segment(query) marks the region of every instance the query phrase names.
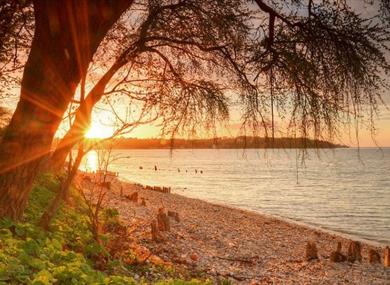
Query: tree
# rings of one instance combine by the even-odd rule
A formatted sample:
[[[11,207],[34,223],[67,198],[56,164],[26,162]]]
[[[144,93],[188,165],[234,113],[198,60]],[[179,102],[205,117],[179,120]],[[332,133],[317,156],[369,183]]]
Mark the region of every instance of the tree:
[[[195,118],[200,115],[195,104],[208,106],[209,115],[213,116],[216,112],[221,111],[221,117],[226,116],[226,105],[222,96],[221,87],[217,85],[217,80],[206,80],[204,75],[206,64],[209,69],[219,70],[220,75],[225,74],[221,66],[226,68],[229,63],[219,49],[229,47],[235,50],[241,42],[239,38],[246,33],[247,27],[243,24],[245,15],[242,10],[240,1],[228,1],[214,13],[209,12],[223,2],[215,1],[180,1],[174,4],[160,4],[152,2],[133,8],[139,11],[141,6],[146,12],[131,28],[138,27],[135,33],[128,32],[124,37],[132,39],[121,50],[113,55],[113,63],[91,89],[83,102],[75,112],[75,120],[70,128],[58,145],[52,156],[48,167],[53,170],[60,170],[64,164],[67,155],[74,145],[83,140],[84,134],[89,127],[93,108],[104,96],[113,96],[119,93],[128,95],[129,100],[143,104],[143,112],[152,112],[158,108],[163,112],[159,112],[160,120],[167,126],[173,118],[186,117],[186,122],[190,117]],[[179,22],[187,22],[198,23],[194,25],[181,25],[179,30],[172,27]],[[173,99],[178,95],[182,96],[180,107]],[[109,91],[104,91],[111,80],[115,86]],[[119,70],[124,67],[125,69],[123,78],[118,79]],[[128,92],[129,88],[137,88],[144,91],[132,93]],[[175,114],[171,113],[168,118],[169,110],[174,110]],[[139,78],[135,73],[144,76]],[[154,98],[159,93],[159,99]]]
[[[137,120],[129,122],[129,118],[122,118],[116,116],[115,131],[111,137],[93,142],[89,142],[79,141],[78,144],[77,154],[73,162],[70,156],[66,174],[62,179],[56,194],[41,217],[40,222],[39,221],[41,227],[46,230],[48,229],[52,220],[57,213],[63,201],[68,197],[72,183],[77,174],[83,158],[88,152],[102,145],[106,146],[111,143],[111,147],[107,150],[104,147],[99,153],[99,170],[104,172],[104,176],[98,176],[99,181],[95,181],[99,185],[98,201],[103,202],[104,194],[102,185],[106,182],[108,167],[115,159],[119,159],[119,157],[113,157],[111,154],[113,139],[117,136],[130,132],[140,125],[150,123],[156,119],[145,119],[142,113]],[[91,202],[86,200],[89,210],[89,215],[92,225],[99,222],[100,205],[93,209]],[[91,232],[98,242],[98,227],[92,227],[93,231]]]
[[[231,106],[238,107],[242,112],[243,127],[262,133],[267,137],[275,128],[274,119],[275,113],[287,122],[287,129],[300,132],[303,137],[335,134],[339,123],[357,120],[366,110],[372,120],[381,97],[377,91],[384,87],[380,74],[389,67],[384,55],[389,31],[378,22],[362,18],[343,1],[284,1],[274,0],[266,1],[214,0],[210,1],[179,0],[175,1],[140,1],[125,22],[124,29],[131,31],[110,61],[115,70],[103,76],[103,84],[96,85],[98,91],[89,105],[80,104],[80,120],[75,120],[76,131],[69,141],[61,145],[68,147],[78,141],[89,122],[92,108],[102,97],[102,91],[121,67],[128,64],[133,71],[106,93],[127,95],[131,100],[142,102],[147,110],[162,117],[162,131],[174,135],[181,131],[195,132],[201,122],[212,129],[216,122],[227,117]],[[118,18],[123,10],[130,5],[128,1],[91,1],[87,6],[68,0],[75,5],[58,11],[59,5],[48,1],[47,13],[42,13],[42,1],[34,1],[36,30],[28,63],[25,68],[20,102],[5,136],[1,150],[5,152],[18,146],[16,164],[10,153],[1,154],[6,158],[0,167],[0,216],[19,217],[25,203],[29,187],[37,171],[41,156],[48,152],[55,131],[81,77],[86,75],[87,66],[103,36]],[[88,32],[72,33],[71,24],[75,21],[79,27],[84,27],[81,14],[69,11],[73,9],[96,11],[96,5],[113,11],[107,19],[97,18],[103,25],[90,24]],[[45,17],[60,14],[66,28],[57,34],[51,35],[52,29],[57,30],[57,17]],[[55,63],[40,69],[39,60]],[[53,69],[64,76],[51,77]],[[43,47],[47,48],[48,56],[42,54]],[[89,24],[95,16],[88,13]],[[116,65],[124,51],[124,60]],[[26,142],[33,141],[29,150]]]
[[[20,78],[20,72],[23,68],[24,64],[23,58],[28,51],[31,44],[34,19],[31,1],[11,1],[1,0],[0,3],[0,82],[0,99],[6,96],[7,91],[17,84]]]
[[[344,123],[355,123],[356,127],[367,114],[366,119],[372,128],[375,115],[381,102],[381,94],[387,88],[382,76],[388,72],[389,65],[384,53],[388,48],[389,31],[387,25],[378,18],[365,19],[349,5],[350,1],[296,1],[296,9],[288,9],[289,3],[282,4],[278,1],[271,1],[272,7],[259,0],[255,0],[260,9],[268,14],[268,22],[259,26],[258,35],[255,39],[250,62],[255,73],[256,84],[264,91],[272,96],[261,96],[252,102],[254,107],[248,110],[248,121],[267,130],[271,124],[267,114],[272,113],[273,109],[279,111],[280,116],[287,119],[288,127],[303,137],[311,136],[318,138],[334,139],[338,134],[339,127]],[[255,118],[257,113],[261,119],[260,124]]]
[[[23,71],[20,100],[4,135],[0,148],[0,155],[2,159],[0,163],[0,217],[20,218],[26,205],[33,181],[39,171],[40,163],[45,155],[49,152],[54,134],[81,78],[86,71],[89,63],[98,46],[108,31],[126,9],[131,5],[132,1],[89,0],[77,1],[73,0],[61,1],[35,0],[33,4],[35,23],[35,31],[29,56]]]
[[[74,124],[61,141],[52,158],[54,169],[58,169],[64,163],[66,155],[75,143],[82,139],[84,131],[88,128],[93,107],[104,95],[104,89],[122,67],[130,66],[141,74],[148,74],[147,78],[139,78],[133,73],[126,74],[128,78],[119,82],[114,89],[106,93],[125,93],[139,101],[148,101],[151,109],[158,110],[167,131],[168,122],[177,124],[170,127],[168,133],[174,134],[179,126],[199,126],[199,120],[189,120],[200,115],[200,110],[189,104],[177,104],[177,85],[194,93],[201,85],[206,92],[196,100],[191,100],[186,103],[201,102],[210,106],[218,102],[219,110],[227,116],[229,102],[226,89],[237,93],[243,111],[243,126],[267,136],[274,137],[275,129],[274,116],[284,113],[287,129],[305,138],[311,136],[316,139],[325,137],[330,140],[336,135],[340,123],[359,119],[366,105],[371,121],[381,95],[377,91],[384,86],[379,74],[389,67],[384,55],[388,32],[382,25],[360,17],[343,1],[335,3],[331,2],[296,1],[285,5],[276,0],[268,4],[261,0],[257,0],[249,13],[241,2],[229,2],[231,6],[225,5],[218,10],[219,18],[215,22],[215,15],[209,12],[221,3],[182,1],[175,5],[150,5],[143,9],[149,12],[140,20],[138,32],[131,34],[132,40],[116,58],[112,65],[90,92],[88,107],[80,106]],[[136,62],[146,54],[155,61],[138,66]],[[171,75],[169,79],[161,77],[159,59]],[[208,73],[204,65],[213,70],[211,78],[203,79],[201,73]],[[145,96],[134,95],[127,90],[142,89]],[[229,78],[229,84],[219,81],[215,78],[222,75]],[[191,25],[177,23],[195,22],[198,36]],[[214,113],[216,109],[210,108],[204,112]],[[177,84],[175,88],[167,87],[173,82]],[[165,94],[157,99],[152,94]],[[252,28],[241,23],[252,23]],[[159,83],[161,88],[150,86]],[[146,67],[149,71],[139,71]],[[135,87],[135,82],[143,82]],[[182,99],[187,97],[181,92]],[[215,123],[214,118],[208,120]],[[146,85],[145,81],[153,82]]]

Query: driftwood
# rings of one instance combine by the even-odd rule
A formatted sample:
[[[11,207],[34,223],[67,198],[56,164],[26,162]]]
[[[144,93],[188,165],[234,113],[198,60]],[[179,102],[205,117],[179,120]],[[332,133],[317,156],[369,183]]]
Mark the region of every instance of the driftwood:
[[[165,212],[163,208],[160,208],[158,213],[157,218],[158,229],[161,231],[170,231],[170,225],[169,218]]]
[[[384,251],[384,266],[386,267],[390,267],[390,248],[387,246]]]
[[[373,249],[370,249],[368,255],[368,259],[369,263],[373,264],[376,263],[380,263],[381,259],[380,254],[378,253],[379,252]]]
[[[178,213],[173,211],[168,211],[168,216],[174,219],[175,219],[176,222],[180,222],[180,218]]]
[[[357,261],[361,262],[362,260],[361,250],[361,246],[360,242],[356,241],[351,241],[349,244],[347,256],[347,259],[348,261],[353,263],[353,262]]]
[[[315,242],[307,242],[306,249],[306,260],[308,261],[318,259],[318,251]]]
[[[342,248],[341,242],[338,242],[337,246],[336,251],[332,252],[330,256],[330,260],[333,262],[342,262],[346,261],[346,256],[342,254],[341,250]]]

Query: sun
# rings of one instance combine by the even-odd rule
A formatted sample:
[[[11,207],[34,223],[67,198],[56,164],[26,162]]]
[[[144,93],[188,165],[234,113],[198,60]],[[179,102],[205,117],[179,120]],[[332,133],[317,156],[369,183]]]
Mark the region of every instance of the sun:
[[[111,136],[112,136],[113,132],[112,128],[108,126],[102,125],[98,123],[94,122],[85,135],[86,138],[107,138]]]

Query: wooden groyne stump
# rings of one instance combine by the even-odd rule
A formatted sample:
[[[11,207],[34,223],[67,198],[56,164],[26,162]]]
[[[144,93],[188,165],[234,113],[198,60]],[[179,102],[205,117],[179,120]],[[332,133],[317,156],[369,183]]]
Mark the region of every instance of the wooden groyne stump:
[[[161,187],[155,186],[154,185],[153,190],[158,192],[162,192],[162,191]]]
[[[160,241],[161,239],[161,235],[158,228],[158,224],[156,220],[153,220],[151,223],[151,232],[152,240],[156,241]]]
[[[353,262],[357,261],[361,262],[362,260],[361,250],[361,246],[360,242],[356,241],[351,241],[349,244],[347,255],[347,259],[348,261],[353,263]]]
[[[379,263],[381,262],[381,257],[379,253],[377,253],[379,252],[373,249],[370,249],[368,253],[368,260],[370,264]]]
[[[176,222],[180,222],[180,218],[178,213],[173,211],[168,211],[168,216],[174,219],[175,219]]]
[[[137,203],[138,201],[138,192],[135,192],[130,195],[126,195],[125,197],[132,202]]]
[[[157,215],[157,219],[158,229],[161,231],[169,231],[170,229],[170,225],[169,218],[165,212],[163,208],[160,208]]]
[[[330,256],[330,260],[333,262],[342,262],[346,261],[346,256],[342,254],[341,249],[342,251],[342,247],[341,242],[338,242],[337,246],[336,251],[332,252]]]
[[[384,251],[384,266],[386,267],[390,267],[390,248],[387,246]]]
[[[307,242],[306,247],[306,254],[305,256],[307,261],[309,261],[313,260],[318,259],[318,252],[317,247],[315,242]]]
[[[171,188],[169,187],[162,187],[162,192],[165,193],[171,193]]]
[[[164,187],[166,186],[161,187],[157,186],[153,186],[145,185],[143,188],[147,190],[150,190],[162,193],[171,193],[171,187]]]

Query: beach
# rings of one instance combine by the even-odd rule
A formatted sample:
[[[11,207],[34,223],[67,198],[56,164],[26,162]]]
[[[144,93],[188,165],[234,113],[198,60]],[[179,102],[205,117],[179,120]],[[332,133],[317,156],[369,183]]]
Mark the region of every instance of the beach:
[[[346,254],[351,237],[319,229],[270,216],[210,203],[201,200],[189,198],[180,195],[149,190],[140,185],[116,181],[107,193],[106,207],[117,209],[122,222],[131,229],[132,241],[175,267],[199,273],[216,282],[223,279],[229,279],[234,284],[390,284],[390,268],[383,267],[383,258],[384,246],[370,242],[359,240],[362,247],[362,262],[345,262],[335,263],[330,260],[330,255],[336,248],[338,242],[342,243],[342,252]],[[156,219],[159,210],[178,212],[180,222],[170,218],[170,231],[160,232],[162,240],[154,241],[151,236],[151,222]],[[318,250],[318,259],[308,261],[305,254],[307,242],[315,242]],[[381,255],[381,263],[373,264],[368,263],[368,252],[372,248]],[[129,198],[134,192],[138,192],[138,202],[131,201]]]

